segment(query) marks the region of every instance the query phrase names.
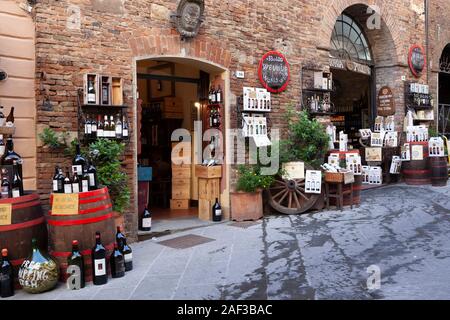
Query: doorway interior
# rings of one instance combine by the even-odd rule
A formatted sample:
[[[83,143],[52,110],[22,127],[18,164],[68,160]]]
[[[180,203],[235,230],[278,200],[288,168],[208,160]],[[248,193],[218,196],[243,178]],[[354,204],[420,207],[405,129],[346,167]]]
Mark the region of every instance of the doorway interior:
[[[138,93],[137,128],[137,155],[138,165],[152,168],[152,178],[149,184],[148,194],[139,200],[139,216],[140,218],[146,205],[152,213],[152,232],[163,232],[194,227],[208,222],[199,220],[198,205],[198,180],[195,176],[195,164],[193,160],[196,156],[194,147],[195,139],[194,125],[195,121],[201,121],[203,132],[207,126],[211,113],[208,108],[210,88],[224,88],[224,81],[222,76],[225,71],[219,67],[204,62],[186,58],[170,57],[137,60],[137,89]],[[172,141],[172,133],[178,129],[186,129],[191,135],[189,156],[192,162],[178,167],[172,163],[172,151],[179,142]],[[225,121],[223,107],[220,116]]]
[[[444,50],[441,57],[440,62],[440,70],[438,84],[439,82],[438,99],[439,103],[438,110],[438,129],[440,134],[444,135],[448,138],[450,138],[450,44],[448,44]]]

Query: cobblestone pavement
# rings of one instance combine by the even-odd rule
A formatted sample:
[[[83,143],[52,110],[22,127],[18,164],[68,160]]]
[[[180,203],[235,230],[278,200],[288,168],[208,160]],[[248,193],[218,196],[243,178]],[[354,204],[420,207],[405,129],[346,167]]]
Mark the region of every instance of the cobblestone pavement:
[[[134,270],[121,279],[110,279],[107,285],[98,287],[91,285],[81,291],[69,291],[62,285],[47,294],[35,295],[19,292],[13,299],[282,299],[450,299],[450,205],[449,200],[450,188],[414,187],[397,185],[364,192],[363,203],[359,208],[342,212],[331,211],[301,216],[273,216],[247,229],[234,227],[227,223],[202,228],[149,241],[134,244]],[[174,238],[186,234],[194,234],[211,238],[215,241],[187,249],[173,249],[160,245],[158,241]],[[374,265],[381,269],[381,289],[373,290],[367,289],[368,267]]]

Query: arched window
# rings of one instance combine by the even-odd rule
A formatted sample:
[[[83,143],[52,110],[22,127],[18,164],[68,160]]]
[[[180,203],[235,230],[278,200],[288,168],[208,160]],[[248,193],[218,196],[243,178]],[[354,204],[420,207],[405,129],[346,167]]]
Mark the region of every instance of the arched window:
[[[352,60],[370,64],[372,62],[372,58],[366,37],[357,23],[350,17],[344,14],[342,14],[337,20],[332,34],[331,43],[331,53],[334,57]]]

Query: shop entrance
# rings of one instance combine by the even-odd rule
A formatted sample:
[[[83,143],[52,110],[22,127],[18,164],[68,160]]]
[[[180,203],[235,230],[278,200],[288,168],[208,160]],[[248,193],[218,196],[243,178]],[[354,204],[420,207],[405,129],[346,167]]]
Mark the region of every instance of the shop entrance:
[[[348,134],[349,144],[349,148],[358,149],[361,147],[359,140],[360,136],[360,129],[369,128],[371,124],[370,117],[371,77],[363,74],[335,69],[330,69],[333,75],[334,89],[332,96],[332,100],[335,106],[336,115],[332,116],[332,122],[336,127],[338,132],[342,131]]]
[[[439,133],[446,136],[448,138],[450,138],[450,43],[445,48],[442,54],[440,61],[439,86],[438,95],[439,93],[438,125]]]
[[[152,214],[152,228],[151,233],[157,233],[193,227],[208,223],[208,221],[200,220],[198,207],[199,195],[198,179],[195,174],[195,165],[202,162],[203,146],[198,147],[196,127],[201,123],[201,134],[207,129],[210,116],[218,117],[220,122],[225,122],[224,109],[217,107],[211,113],[210,102],[210,93],[214,91],[221,96],[222,107],[225,96],[224,69],[199,61],[185,58],[165,57],[137,61],[136,69],[137,73],[137,163],[142,168],[151,168],[152,174],[151,181],[147,183],[138,182],[139,204],[139,222],[146,205]],[[180,141],[173,141],[172,135],[178,128],[190,134],[190,141],[182,141],[184,154],[175,151]],[[190,159],[190,164],[177,165],[172,162],[173,158],[186,157]],[[148,184],[148,195],[144,190]],[[144,232],[139,233],[145,236]]]

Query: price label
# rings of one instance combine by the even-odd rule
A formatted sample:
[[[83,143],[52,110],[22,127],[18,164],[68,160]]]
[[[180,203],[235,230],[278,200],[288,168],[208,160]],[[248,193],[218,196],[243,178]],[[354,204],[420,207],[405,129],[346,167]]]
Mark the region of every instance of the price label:
[[[79,212],[79,194],[53,194],[52,215],[77,215]]]
[[[4,226],[5,225],[11,225],[12,221],[11,214],[12,216],[12,204],[0,204],[0,225]]]

